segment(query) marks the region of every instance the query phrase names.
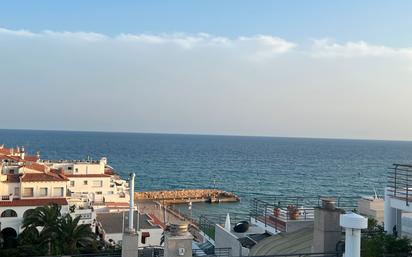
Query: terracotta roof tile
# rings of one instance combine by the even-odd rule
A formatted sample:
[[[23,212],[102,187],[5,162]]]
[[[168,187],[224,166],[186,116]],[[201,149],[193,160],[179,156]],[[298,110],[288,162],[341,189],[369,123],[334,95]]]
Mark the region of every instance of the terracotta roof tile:
[[[32,163],[30,164],[25,166],[25,168],[34,170],[38,171],[42,171],[42,172],[46,171],[46,166],[42,164],[36,163]]]
[[[45,198],[43,199],[35,198],[33,199],[17,199],[10,201],[0,201],[0,207],[7,206],[41,206],[53,203],[60,205],[68,205],[67,199],[63,198]]]
[[[26,155],[24,158],[24,161],[35,162],[37,162],[39,158],[36,156],[30,156]]]
[[[11,149],[5,148],[0,148],[0,154],[7,155],[11,154]]]
[[[47,172],[49,173],[26,173],[21,177],[21,181],[24,182],[28,182],[47,181],[68,181],[68,179],[58,174],[56,174],[52,172]]]

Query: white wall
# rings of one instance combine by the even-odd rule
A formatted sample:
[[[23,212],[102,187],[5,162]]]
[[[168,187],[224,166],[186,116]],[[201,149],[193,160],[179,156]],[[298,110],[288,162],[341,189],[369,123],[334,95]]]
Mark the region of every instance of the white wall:
[[[67,183],[67,187],[71,192],[81,194],[88,194],[91,201],[101,202],[105,196],[109,194],[109,192],[113,192],[113,195],[117,193],[115,187],[110,187],[110,181],[111,181],[110,177],[69,177],[69,181]],[[94,181],[101,181],[101,186],[94,186]],[[70,185],[72,180],[74,182],[74,186]],[[85,181],[87,181],[87,185],[84,184]],[[103,194],[98,194],[99,191]]]
[[[242,246],[235,235],[227,231],[221,226],[217,223],[215,226],[215,248],[231,248],[231,255],[234,256],[247,256],[249,253],[249,249],[242,247]]]
[[[66,197],[66,181],[47,181],[45,182],[21,182],[20,195],[23,198],[53,198]],[[33,188],[33,197],[23,197],[23,192],[24,188]],[[55,190],[54,189],[55,187],[59,188],[63,188],[63,196],[60,196],[54,195]],[[41,188],[47,188],[47,196],[43,196],[39,193]]]
[[[9,227],[15,229],[18,234],[22,232],[21,224],[22,226],[24,212],[30,209],[34,209],[39,206],[9,206],[11,207],[6,206],[2,206],[1,208],[0,206],[0,216],[3,211],[4,211],[8,209],[12,209],[13,210],[17,213],[17,217],[14,217],[0,218],[1,225],[1,229],[3,229]],[[61,213],[63,215],[69,213],[68,205],[64,205],[66,206],[62,206]]]

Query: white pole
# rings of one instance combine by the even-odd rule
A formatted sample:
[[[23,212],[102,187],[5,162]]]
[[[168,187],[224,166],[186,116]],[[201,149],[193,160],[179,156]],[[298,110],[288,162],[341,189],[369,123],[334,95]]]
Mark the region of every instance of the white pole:
[[[134,231],[133,219],[134,207],[134,185],[135,173],[131,173],[130,175],[129,186],[130,201],[129,208],[129,231],[132,232]]]

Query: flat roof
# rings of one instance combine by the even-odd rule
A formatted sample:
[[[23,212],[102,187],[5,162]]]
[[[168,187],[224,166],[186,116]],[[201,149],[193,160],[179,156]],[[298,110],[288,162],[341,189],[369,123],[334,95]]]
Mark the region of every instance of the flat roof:
[[[106,233],[122,233],[123,229],[128,227],[128,212],[104,213],[96,213],[96,220],[100,222],[102,226]],[[139,229],[160,229],[161,227],[153,223],[151,218],[147,214],[141,213],[139,216]],[[134,226],[136,229],[137,223],[137,212],[134,212]],[[121,225],[123,221],[123,226]]]

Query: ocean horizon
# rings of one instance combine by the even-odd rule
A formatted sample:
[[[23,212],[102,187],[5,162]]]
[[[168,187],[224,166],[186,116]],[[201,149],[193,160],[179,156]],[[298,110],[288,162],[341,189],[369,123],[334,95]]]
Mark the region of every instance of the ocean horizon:
[[[387,170],[394,163],[409,163],[412,155],[412,142],[406,141],[344,139],[331,139],[208,135],[140,133],[63,131],[41,130],[22,130],[0,129],[0,144],[4,144],[8,147],[25,146],[29,153],[40,151],[42,159],[73,159],[78,160],[90,158],[97,160],[103,157],[107,157],[111,166],[125,179],[130,172],[136,172],[136,191],[164,190],[198,188],[218,188],[238,194],[242,199],[240,203],[211,204],[196,204],[193,208],[193,213],[216,212],[227,212],[247,214],[250,200],[254,197],[265,197],[277,195],[290,196],[345,196],[350,197],[366,195],[382,194],[386,181]]]

